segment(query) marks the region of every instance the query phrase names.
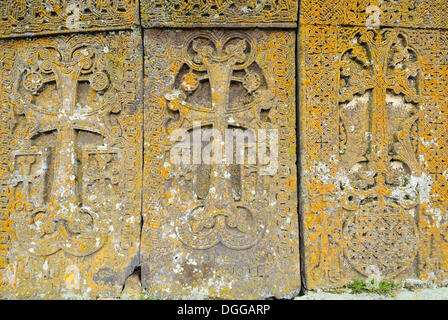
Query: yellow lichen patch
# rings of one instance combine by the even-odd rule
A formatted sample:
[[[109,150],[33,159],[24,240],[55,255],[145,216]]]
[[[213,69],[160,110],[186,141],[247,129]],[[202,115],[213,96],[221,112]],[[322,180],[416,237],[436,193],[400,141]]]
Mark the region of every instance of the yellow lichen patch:
[[[305,24],[338,25],[349,25],[375,28],[381,26],[420,28],[448,28],[448,22],[446,12],[448,6],[447,2],[443,0],[423,0],[419,1],[411,0],[392,1],[374,0],[363,0],[359,1],[351,0],[300,0],[300,23]],[[329,46],[335,45],[329,42]]]
[[[198,25],[210,26],[214,24],[252,25],[266,23],[267,25],[277,23],[295,23],[297,19],[298,0],[285,0],[275,1],[271,0],[257,1],[212,0],[186,1],[158,0],[156,1],[148,0],[140,0],[142,20],[143,27],[167,26],[188,27]]]
[[[133,0],[102,2],[93,2],[86,0],[79,0],[74,2],[66,1],[60,1],[56,3],[48,4],[39,0],[28,1],[22,0],[0,0],[0,7],[4,9],[2,13],[2,23],[0,26],[0,38],[46,34],[69,33],[82,31],[105,30],[123,29],[131,27],[138,19],[138,0]]]

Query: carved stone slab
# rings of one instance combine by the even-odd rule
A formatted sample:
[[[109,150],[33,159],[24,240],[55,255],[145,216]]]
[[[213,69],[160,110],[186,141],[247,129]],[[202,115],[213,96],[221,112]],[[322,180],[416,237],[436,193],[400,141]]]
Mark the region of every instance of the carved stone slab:
[[[444,0],[402,0],[398,1],[394,0],[301,0],[300,5],[300,24],[319,24],[346,25],[370,27],[387,26],[396,27],[427,28],[448,28],[448,2]]]
[[[122,29],[129,28],[138,22],[138,0],[114,0],[108,1],[90,0],[64,1],[60,0],[56,1],[44,0],[0,0],[0,38],[19,36],[42,34],[65,33],[83,31]]]
[[[441,30],[425,30],[307,25],[302,25],[299,37],[300,45],[303,49],[301,57],[301,101],[302,146],[304,235],[306,256],[305,269],[308,289],[342,285],[351,280],[360,278],[446,280],[448,273],[448,226],[447,137],[448,106],[447,102],[448,56],[448,32]]]
[[[294,24],[297,20],[298,0],[281,0],[277,1],[271,0],[251,0],[249,1],[227,0],[146,0],[140,0],[142,23],[143,27],[166,26],[189,27],[189,26],[202,25],[208,26],[216,24],[225,26],[229,24],[243,25],[283,23],[287,23]]]
[[[91,35],[65,36],[0,42],[0,108],[2,116],[1,133],[1,204],[1,296],[11,298],[84,298],[113,297],[120,293],[126,276],[130,274],[138,263],[138,248],[140,229],[142,145],[141,74],[142,57],[139,33],[120,32]]]
[[[295,33],[291,31],[217,31],[155,30],[145,30],[145,121],[144,224],[142,234],[142,281],[145,288],[157,297],[184,298],[190,297],[243,298],[260,298],[274,296],[290,296],[300,289],[297,205],[295,111],[295,78],[294,69]],[[264,129],[270,139],[265,139],[269,156],[278,155],[278,161],[249,160],[208,163],[204,161],[205,147],[200,162],[176,162],[175,154],[188,141],[192,141],[192,148],[202,147],[201,142],[195,144],[195,134],[202,134],[203,144],[212,141],[213,155],[217,155],[230,144],[231,134],[255,132],[259,139]],[[230,150],[230,154],[250,149],[252,145],[248,143]],[[278,139],[271,139],[274,132],[278,132]],[[181,140],[175,137],[180,132],[184,134]],[[213,140],[204,136],[212,132]],[[191,149],[184,154],[189,158]],[[263,145],[258,138],[257,146]]]

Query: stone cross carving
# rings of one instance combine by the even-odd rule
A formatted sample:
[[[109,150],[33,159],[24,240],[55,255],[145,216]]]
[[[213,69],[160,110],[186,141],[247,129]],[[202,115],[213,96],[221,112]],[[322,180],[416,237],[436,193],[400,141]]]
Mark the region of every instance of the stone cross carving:
[[[254,62],[255,45],[251,39],[241,34],[234,34],[223,36],[219,34],[202,33],[189,40],[184,48],[184,58],[191,70],[183,79],[183,87],[188,91],[195,91],[200,80],[209,80],[211,93],[211,108],[194,106],[184,101],[171,100],[168,106],[172,111],[180,111],[182,115],[187,114],[187,109],[196,111],[192,117],[200,121],[202,127],[212,125],[213,129],[220,133],[220,138],[224,137],[228,128],[232,125],[236,125],[244,129],[252,128],[257,117],[247,117],[257,111],[259,106],[240,107],[232,110],[229,104],[231,81],[242,82],[248,92],[256,90],[260,84],[259,75],[247,71],[248,67]],[[232,164],[213,164],[211,171],[209,191],[201,204],[190,212],[190,217],[180,217],[177,232],[182,242],[191,247],[198,249],[207,249],[221,243],[227,247],[240,250],[249,248],[256,244],[262,236],[265,226],[263,221],[262,212],[258,212],[247,203],[237,204],[232,195],[232,189],[229,179]],[[224,143],[218,136],[213,139],[214,150],[221,150]],[[246,70],[246,77],[234,76],[235,70]],[[251,215],[253,221],[249,224],[244,216]],[[207,73],[200,76],[192,71]],[[192,48],[192,52],[187,51]]]
[[[410,176],[418,173],[418,164],[411,141],[411,129],[417,119],[418,101],[417,83],[418,71],[415,51],[407,45],[407,41],[402,35],[390,30],[369,30],[354,36],[353,45],[343,54],[341,62],[341,87],[340,91],[341,119],[341,141],[350,147],[342,146],[343,162],[349,172],[350,182],[342,187],[346,193],[343,209],[353,213],[348,216],[345,230],[348,258],[358,271],[368,276],[394,276],[403,270],[415,255],[417,238],[415,222],[409,212],[417,206],[417,186],[410,183]],[[389,251],[395,248],[393,254]]]
[[[36,197],[32,197],[33,192],[32,187],[42,191],[40,186],[43,176],[43,171],[46,165],[44,160],[47,155],[46,149],[42,152],[35,150],[28,150],[28,152],[21,152],[15,153],[15,171],[14,176],[11,182],[12,186],[17,187],[21,183],[21,193],[26,197],[24,205],[34,208],[35,204],[40,207],[42,199],[42,192],[39,191]],[[33,166],[39,165],[40,170],[33,170]]]
[[[103,92],[107,89],[109,82],[107,74],[101,70],[95,60],[94,51],[88,45],[77,45],[60,50],[50,47],[39,49],[33,56],[29,71],[24,74],[22,84],[24,91],[30,93],[31,97],[25,98],[25,111],[29,133],[24,143],[30,143],[29,140],[39,135],[54,133],[55,140],[52,152],[52,179],[49,183],[50,192],[43,206],[35,209],[31,214],[30,222],[33,230],[22,230],[23,236],[34,239],[29,241],[30,251],[39,255],[49,255],[61,250],[74,255],[88,255],[100,249],[106,240],[105,224],[98,224],[99,215],[83,205],[81,201],[78,168],[77,132],[81,130],[98,134],[104,131],[105,124],[102,116],[108,109],[91,110],[89,106],[84,106],[77,98],[79,83],[88,81],[92,89],[98,92]],[[51,102],[45,101],[39,105],[33,101],[33,97],[38,96],[45,86],[52,82],[56,84],[56,89],[58,105],[51,105]]]
[[[349,53],[350,58],[362,66],[361,73],[349,72],[350,64],[344,65],[341,70],[341,76],[350,78],[350,88],[342,88],[340,101],[347,101],[353,99],[354,95],[372,91],[372,113],[371,128],[372,138],[370,156],[371,163],[378,170],[384,170],[387,166],[388,157],[387,156],[391,136],[387,129],[392,125],[387,123],[387,92],[391,91],[398,95],[402,94],[406,97],[406,101],[413,102],[418,101],[418,96],[414,85],[418,72],[416,64],[412,62],[412,54],[416,55],[411,49],[406,47],[405,39],[391,35],[389,30],[377,34],[372,30],[358,38],[359,43]],[[364,50],[364,45],[372,53],[368,55]]]

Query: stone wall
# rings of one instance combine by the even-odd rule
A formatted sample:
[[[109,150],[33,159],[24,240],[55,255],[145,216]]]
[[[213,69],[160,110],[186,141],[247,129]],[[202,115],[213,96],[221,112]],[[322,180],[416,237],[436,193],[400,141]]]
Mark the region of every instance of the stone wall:
[[[4,298],[118,298],[131,274],[146,293],[157,298],[291,298],[304,289],[337,287],[355,279],[370,278],[393,280],[418,279],[443,282],[447,272],[448,153],[446,144],[448,107],[445,90],[448,79],[448,6],[444,0],[295,0],[208,1],[128,0],[94,1],[0,0],[0,295]],[[188,162],[177,162],[175,155],[189,156],[209,141],[213,161]],[[259,157],[236,162],[241,151],[259,150],[263,145],[273,163]],[[229,145],[232,160],[217,162],[217,155]],[[242,133],[248,139],[233,150],[233,143]],[[270,141],[265,133],[276,133]]]

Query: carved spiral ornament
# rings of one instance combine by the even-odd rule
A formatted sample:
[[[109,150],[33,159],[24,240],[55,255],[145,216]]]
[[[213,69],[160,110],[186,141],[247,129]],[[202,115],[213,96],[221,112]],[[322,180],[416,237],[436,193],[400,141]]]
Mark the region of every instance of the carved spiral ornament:
[[[41,89],[43,85],[43,81],[42,77],[39,73],[35,72],[30,72],[25,75],[23,82],[24,87],[29,91],[34,94],[38,94],[36,93]]]

